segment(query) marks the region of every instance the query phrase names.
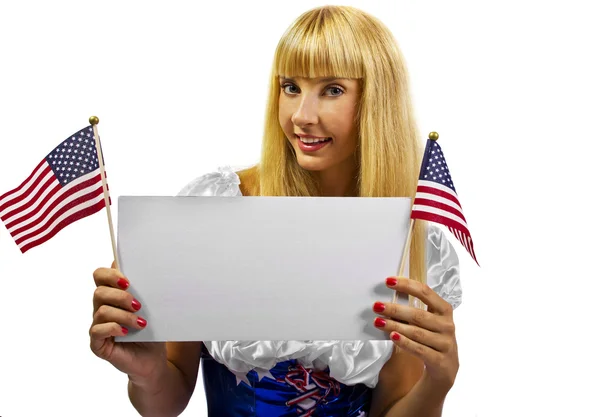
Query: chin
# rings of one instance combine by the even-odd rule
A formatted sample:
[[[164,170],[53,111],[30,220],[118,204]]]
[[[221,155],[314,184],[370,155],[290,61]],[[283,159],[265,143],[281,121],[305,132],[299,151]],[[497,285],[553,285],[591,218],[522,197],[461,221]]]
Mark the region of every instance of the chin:
[[[331,167],[331,163],[329,163],[321,158],[312,156],[307,156],[301,154],[297,156],[297,161],[300,167],[308,171],[323,171]]]

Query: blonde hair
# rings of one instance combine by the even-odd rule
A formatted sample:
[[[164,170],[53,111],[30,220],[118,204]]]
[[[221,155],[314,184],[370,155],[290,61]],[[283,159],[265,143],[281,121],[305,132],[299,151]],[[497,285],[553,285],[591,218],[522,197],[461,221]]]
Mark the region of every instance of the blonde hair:
[[[414,197],[423,152],[412,108],[407,70],[402,55],[392,34],[379,20],[356,8],[344,6],[326,6],[310,10],[301,15],[285,32],[276,49],[272,70],[265,123],[261,161],[258,166],[240,173],[245,194],[275,196],[314,196],[320,194],[312,173],[301,168],[279,122],[278,111],[280,88],[279,77],[333,77],[360,79],[361,97],[357,112],[358,141],[357,160],[359,166],[357,184],[358,195],[362,197]],[[424,283],[426,276],[424,256],[425,252],[426,224],[416,220],[411,244],[410,277]]]

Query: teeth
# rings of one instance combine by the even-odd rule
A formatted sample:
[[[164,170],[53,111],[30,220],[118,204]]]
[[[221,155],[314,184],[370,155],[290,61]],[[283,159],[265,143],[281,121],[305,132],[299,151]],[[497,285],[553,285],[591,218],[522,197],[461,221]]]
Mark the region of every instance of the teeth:
[[[330,138],[305,138],[299,137],[300,140],[304,143],[317,143],[326,141]]]

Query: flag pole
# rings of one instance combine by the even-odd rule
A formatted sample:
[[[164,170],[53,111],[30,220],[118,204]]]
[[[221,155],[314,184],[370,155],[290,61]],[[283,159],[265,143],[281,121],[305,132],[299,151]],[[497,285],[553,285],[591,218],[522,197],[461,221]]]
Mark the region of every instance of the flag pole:
[[[94,136],[98,157],[105,203],[107,211],[108,220],[113,252],[114,259],[117,270],[120,270],[117,254],[116,245],[114,234],[114,229],[112,219],[109,196],[104,167],[104,163],[97,126],[99,122],[98,117],[92,115],[89,119],[90,124],[92,125]]]
[[[415,220],[414,218],[411,218],[409,229],[405,243],[398,274],[399,277],[404,277],[403,273],[405,268],[406,261],[410,252],[410,248],[412,233],[414,228]],[[439,137],[438,132],[430,132],[429,139],[436,141]],[[395,304],[397,301],[398,292],[394,290],[393,300],[391,301]],[[415,301],[413,297],[409,295],[409,305],[413,305]],[[417,299],[418,304],[419,308],[423,309],[423,302]],[[414,198],[411,205],[411,214],[414,204]],[[406,275],[409,276],[409,274]]]
[[[404,271],[407,257],[410,252],[410,247],[412,232],[414,227],[415,219],[411,219],[410,225],[406,239],[399,269],[397,276],[400,277],[404,277]],[[398,292],[394,290],[393,298],[392,302],[395,304],[397,301]]]

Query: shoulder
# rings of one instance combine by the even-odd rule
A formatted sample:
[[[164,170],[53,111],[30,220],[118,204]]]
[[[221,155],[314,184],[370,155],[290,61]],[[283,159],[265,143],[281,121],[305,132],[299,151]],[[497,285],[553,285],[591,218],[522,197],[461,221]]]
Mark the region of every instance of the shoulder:
[[[178,196],[231,196],[254,195],[253,191],[257,186],[258,182],[257,167],[253,167],[236,172],[230,167],[221,167],[215,172],[207,173],[194,179],[187,184],[179,191]]]
[[[430,223],[428,225],[426,249],[427,284],[456,309],[462,302],[462,288],[460,278],[460,269],[458,256],[452,244],[447,238],[442,229]]]

